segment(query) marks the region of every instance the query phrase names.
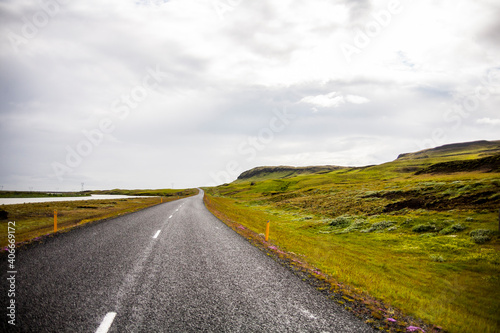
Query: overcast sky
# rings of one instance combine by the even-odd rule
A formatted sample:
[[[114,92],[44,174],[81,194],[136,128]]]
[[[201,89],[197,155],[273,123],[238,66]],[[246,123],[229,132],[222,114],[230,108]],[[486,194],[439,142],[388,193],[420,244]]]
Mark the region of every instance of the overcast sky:
[[[21,190],[80,190],[83,182],[86,189],[135,188],[180,188],[218,184],[234,180],[240,172],[260,165],[334,165],[357,166],[387,162],[404,153],[455,142],[500,139],[500,2],[493,0],[346,1],[250,0],[51,0],[33,1],[0,0],[0,85],[0,188]]]

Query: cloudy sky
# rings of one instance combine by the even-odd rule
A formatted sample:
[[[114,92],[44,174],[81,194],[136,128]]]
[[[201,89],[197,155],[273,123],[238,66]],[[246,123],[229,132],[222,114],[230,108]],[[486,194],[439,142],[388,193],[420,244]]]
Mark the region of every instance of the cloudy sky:
[[[500,139],[500,5],[497,0],[423,0],[419,1],[357,0],[273,0],[104,0],[0,0],[0,188],[23,190],[79,190],[83,182],[86,189],[132,188],[179,188],[218,184],[233,180],[244,170],[261,165],[367,165],[394,160],[398,154],[455,142]]]

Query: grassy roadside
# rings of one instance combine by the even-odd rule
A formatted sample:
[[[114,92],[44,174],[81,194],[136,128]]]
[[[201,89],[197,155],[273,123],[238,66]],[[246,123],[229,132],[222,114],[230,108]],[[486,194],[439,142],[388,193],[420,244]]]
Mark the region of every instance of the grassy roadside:
[[[87,193],[96,194],[122,195],[141,196],[158,196],[166,198],[181,198],[198,194],[198,189],[190,188],[192,189],[157,189],[153,190],[149,189],[136,189],[132,190],[116,189],[110,190],[90,191]]]
[[[498,212],[500,205],[500,177],[498,147],[476,147],[469,144],[463,147],[447,147],[402,156],[393,162],[362,168],[343,168],[329,173],[272,177],[268,171],[263,177],[258,174],[232,183],[205,189],[207,207],[222,220],[247,237],[256,239],[267,248],[294,256],[319,280],[327,281],[332,289],[339,289],[347,299],[338,300],[356,313],[355,301],[365,304],[373,320],[372,325],[391,332],[406,332],[413,323],[409,316],[429,324],[421,326],[427,331],[472,332],[500,332],[500,248]],[[262,240],[266,220],[271,222],[270,242],[266,245]]]
[[[300,217],[297,213],[278,210],[270,206],[251,206],[239,200],[208,195],[206,202],[209,209],[222,220],[233,224],[238,232],[248,229],[247,238],[262,238],[266,220],[271,222],[270,242],[267,246],[299,257],[298,262],[304,263],[317,278],[328,281],[331,287],[338,290],[351,299],[359,299],[368,306],[375,327],[382,327],[392,332],[404,331],[411,322],[403,313],[440,326],[451,332],[498,332],[498,316],[500,294],[498,288],[500,274],[497,244],[479,246],[466,237],[444,236],[395,232],[353,233],[338,234],[330,231],[337,230],[330,225],[313,220],[310,215]],[[395,319],[395,323],[386,322],[387,317]],[[382,306],[375,300],[379,300],[390,305]],[[345,307],[353,307],[347,299]],[[432,325],[426,325],[426,330],[432,329]],[[489,213],[484,218],[494,218]],[[434,325],[434,331],[439,331]]]
[[[64,232],[69,230],[74,227],[95,221],[113,218],[122,215],[130,213],[159,204],[190,196],[196,194],[198,191],[193,189],[182,192],[177,191],[175,195],[164,196],[160,197],[148,197],[125,199],[97,200],[67,201],[6,205],[0,206],[0,209],[8,214],[6,219],[0,220],[0,225],[2,229],[0,240],[0,245],[1,251],[5,251],[7,244],[7,231],[8,221],[16,221],[16,243],[20,244],[32,241],[36,241],[42,237],[48,236],[54,233],[54,210],[57,210],[58,232]]]
[[[332,276],[327,269],[319,269],[320,261],[311,259],[311,252],[300,250],[304,244],[312,240],[305,237],[299,233],[294,233],[286,228],[274,214],[269,214],[263,211],[246,208],[236,201],[228,198],[214,197],[206,194],[204,200],[206,206],[211,212],[235,231],[247,239],[254,245],[265,251],[277,261],[290,269],[303,280],[312,285],[374,328],[389,332],[406,332],[408,327],[419,327],[428,332],[443,332],[439,327],[427,325],[422,321],[411,317],[399,310],[368,294],[363,288],[355,287]],[[264,236],[265,221],[271,221],[270,239],[267,243]],[[324,252],[326,247],[315,247],[315,252]]]
[[[26,191],[0,191],[0,198],[28,198],[51,197],[71,197],[86,196],[90,196],[90,194],[86,192],[60,192],[56,193],[48,192]]]

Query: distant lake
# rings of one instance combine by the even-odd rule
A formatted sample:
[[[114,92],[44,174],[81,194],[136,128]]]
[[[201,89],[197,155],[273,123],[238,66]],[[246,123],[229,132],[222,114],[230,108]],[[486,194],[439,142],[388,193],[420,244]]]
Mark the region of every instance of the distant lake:
[[[92,196],[70,197],[50,197],[28,198],[0,198],[0,205],[18,204],[29,203],[51,202],[62,201],[73,201],[94,200],[117,199],[123,199],[145,197],[143,196],[138,196],[116,195],[90,195]]]

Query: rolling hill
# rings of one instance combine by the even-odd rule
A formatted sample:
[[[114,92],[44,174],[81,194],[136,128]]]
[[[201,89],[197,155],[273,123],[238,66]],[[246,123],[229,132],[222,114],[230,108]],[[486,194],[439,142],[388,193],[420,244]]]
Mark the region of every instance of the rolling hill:
[[[410,173],[415,172],[416,174],[433,173],[446,173],[476,171],[498,171],[500,167],[500,140],[496,141],[478,141],[445,145],[412,153],[404,153],[399,155],[396,160],[379,165],[375,165],[360,167],[336,166],[332,165],[322,166],[296,167],[292,166],[262,166],[251,169],[244,172],[238,177],[236,182],[292,178],[300,175],[313,174],[321,174],[339,170],[357,170],[371,168],[388,170],[405,173]]]
[[[391,332],[397,332],[402,323],[420,323],[429,332],[499,332],[500,291],[498,285],[500,274],[499,210],[500,206],[500,141],[476,141],[448,145],[400,155],[393,161],[377,165],[358,167],[325,166],[309,167],[260,167],[244,172],[235,182],[206,189],[206,205],[212,212],[238,232],[280,257],[285,256],[294,267],[303,267],[312,277],[329,283],[332,297],[356,314],[371,317],[368,321]],[[271,225],[270,241],[266,242],[262,235],[267,220]],[[397,324],[388,324],[387,318],[395,319]]]

